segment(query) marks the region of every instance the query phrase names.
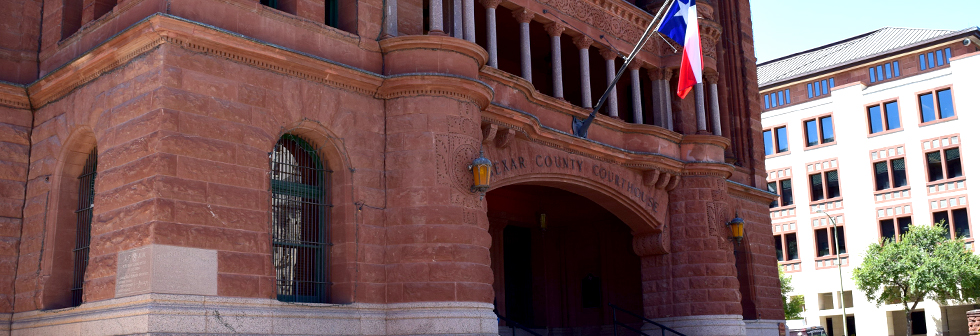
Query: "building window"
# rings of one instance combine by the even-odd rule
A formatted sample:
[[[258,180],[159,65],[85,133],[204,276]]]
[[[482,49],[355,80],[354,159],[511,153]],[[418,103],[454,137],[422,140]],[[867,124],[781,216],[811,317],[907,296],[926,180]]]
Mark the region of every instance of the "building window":
[[[790,92],[789,88],[784,90],[775,92],[763,95],[764,101],[764,106],[766,109],[773,108],[786,105],[791,104]]]
[[[949,179],[963,176],[963,171],[960,156],[960,152],[958,147],[955,147],[947,149],[929,152],[925,153],[927,164],[929,182],[945,179]]]
[[[93,217],[94,199],[94,185],[97,172],[97,152],[94,148],[87,159],[81,175],[79,176],[78,199],[78,206],[76,211],[76,244],[73,250],[73,266],[71,294],[71,307],[79,306],[82,302],[85,271],[88,265],[91,236],[91,226]]]
[[[937,51],[921,54],[919,56],[919,60],[920,70],[925,70],[934,68],[938,66],[942,66],[949,63],[949,59],[951,58],[951,48],[944,48],[946,49],[936,50]]]
[[[325,7],[325,24],[332,27],[339,28],[339,0],[326,0]]]
[[[790,179],[787,179],[768,183],[768,188],[770,192],[774,193],[779,195],[780,197],[775,200],[773,200],[769,207],[772,208],[783,206],[788,206],[793,204],[792,184]]]
[[[796,232],[792,233],[787,233],[774,236],[774,240],[777,258],[778,261],[786,261],[799,260],[797,237]]]
[[[327,196],[329,171],[325,169],[314,148],[301,138],[288,134],[282,136],[275,146],[271,159],[271,209],[273,258],[276,275],[276,291],[279,301],[296,302],[329,302],[329,280],[326,276],[326,268],[329,264],[329,205]]]
[[[817,252],[817,257],[831,256],[841,254],[846,254],[846,246],[843,226],[837,226],[836,231],[833,227],[814,230],[814,234]],[[839,240],[836,241],[837,246],[835,248],[835,239],[839,234]]]
[[[933,222],[937,225],[944,225],[948,234],[955,233],[955,238],[972,238],[968,213],[966,208],[959,208],[961,209],[946,210],[935,212],[933,214]],[[954,238],[952,235],[950,238]]]
[[[867,108],[869,127],[869,131],[871,134],[898,129],[901,128],[898,105],[897,101],[891,101],[869,106]]]
[[[817,201],[839,197],[841,197],[838,170],[832,170],[824,172],[809,175],[811,194],[811,201]]]
[[[874,83],[888,79],[894,78],[900,76],[900,70],[898,62],[895,61],[890,63],[886,63],[882,65],[874,66],[869,68],[869,73],[870,83]]]
[[[804,121],[804,129],[807,142],[806,143],[806,147],[816,146],[822,144],[831,143],[835,141],[834,134],[833,121],[832,116],[827,116]]]
[[[789,151],[787,132],[785,125],[764,131],[764,140],[766,148],[766,155],[771,155],[779,153],[783,153]]]
[[[822,80],[807,84],[808,90],[808,97],[811,98],[829,94],[830,90],[835,87],[834,78],[830,78],[828,79]]]
[[[264,6],[265,6],[278,9],[278,0],[260,0],[260,4]]]
[[[922,123],[930,122],[939,119],[949,118],[955,116],[951,89],[947,88],[936,91],[925,93],[918,96],[920,111],[920,119]]]
[[[902,235],[906,234],[908,232],[912,222],[912,218],[909,216],[903,217],[879,220],[880,234],[882,239],[893,241],[899,241]]]
[[[878,161],[873,163],[876,190],[878,191],[893,188],[903,187],[908,185],[905,162],[904,158],[898,158],[898,159]]]

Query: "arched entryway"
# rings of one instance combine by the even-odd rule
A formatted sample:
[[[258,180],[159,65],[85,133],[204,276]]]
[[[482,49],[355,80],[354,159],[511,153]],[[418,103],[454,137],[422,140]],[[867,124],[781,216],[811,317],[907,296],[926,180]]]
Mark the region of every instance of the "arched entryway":
[[[633,251],[631,228],[612,213],[586,197],[557,188],[533,185],[511,185],[493,190],[486,195],[492,241],[491,260],[494,277],[495,305],[499,314],[537,331],[546,331],[551,335],[593,335],[608,334],[612,331],[613,315],[610,303],[634,312],[642,312],[643,307],[639,257]]]

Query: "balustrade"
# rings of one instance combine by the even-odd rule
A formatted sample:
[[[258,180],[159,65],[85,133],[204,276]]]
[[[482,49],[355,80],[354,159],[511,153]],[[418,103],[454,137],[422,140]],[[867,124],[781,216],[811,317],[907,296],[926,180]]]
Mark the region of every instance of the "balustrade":
[[[428,2],[428,35],[449,35],[473,42],[477,41],[474,5],[482,5],[485,10],[486,35],[485,46],[489,55],[487,66],[499,69],[498,31],[497,12],[502,3],[511,12],[518,26],[519,36],[506,36],[505,41],[516,37],[520,53],[520,77],[532,82],[533,64],[532,52],[542,52],[531,43],[531,21],[542,22],[550,39],[550,49],[552,96],[559,99],[565,99],[563,71],[562,36],[567,33],[573,36],[572,41],[578,51],[580,93],[573,93],[571,98],[580,95],[580,106],[592,110],[593,104],[590,59],[590,49],[596,41],[591,37],[574,28],[536,13],[529,9],[501,0],[433,0]],[[674,69],[656,67],[639,60],[628,65],[629,99],[623,105],[629,109],[626,115],[633,123],[654,125],[673,131],[675,127],[672,101],[674,94],[670,82]],[[704,82],[695,86],[694,90],[696,133],[723,136],[719,102],[718,72],[713,68],[717,42],[720,36],[720,25],[712,21],[713,8],[699,3],[699,12],[702,16],[702,42],[706,57],[713,60],[705,62]],[[386,17],[381,33],[386,37],[398,36],[397,16],[398,0],[388,0],[384,9]],[[602,45],[598,51],[603,59],[607,84],[612,84],[616,71],[616,59],[622,54],[608,45]],[[613,90],[608,97],[606,111],[610,117],[621,118],[617,90]],[[648,106],[653,110],[644,118],[644,94],[649,94]],[[673,52],[662,41],[650,40],[667,53]],[[648,84],[641,82],[641,71],[644,67],[649,79]]]

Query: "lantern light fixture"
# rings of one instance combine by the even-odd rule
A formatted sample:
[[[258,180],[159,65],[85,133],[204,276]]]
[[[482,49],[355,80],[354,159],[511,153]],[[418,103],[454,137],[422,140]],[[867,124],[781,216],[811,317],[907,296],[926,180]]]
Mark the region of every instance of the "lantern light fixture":
[[[736,244],[740,244],[740,243],[744,236],[744,220],[738,216],[737,212],[735,218],[730,221],[726,225],[730,230],[732,235],[731,239],[735,241]]]
[[[483,197],[490,188],[490,174],[492,163],[489,159],[485,158],[483,149],[481,145],[479,157],[474,159],[468,168],[473,174],[473,184],[471,187],[471,192],[479,193],[481,198]]]

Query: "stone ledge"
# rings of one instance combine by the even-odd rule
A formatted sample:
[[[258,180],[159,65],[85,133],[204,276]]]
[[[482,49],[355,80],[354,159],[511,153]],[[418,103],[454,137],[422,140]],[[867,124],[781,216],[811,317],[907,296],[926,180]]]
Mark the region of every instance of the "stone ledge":
[[[742,336],[746,335],[746,324],[741,315],[698,315],[696,316],[670,317],[668,318],[652,319],[655,321],[679,332],[688,335],[705,335],[728,336]],[[650,324],[645,324],[641,330],[648,333],[660,331],[660,328]]]
[[[96,335],[119,334],[241,334],[396,335],[437,334],[496,335],[497,321],[492,311],[492,304],[469,302],[430,302],[387,304],[318,304],[288,303],[270,299],[238,298],[192,295],[146,294],[83,304],[79,307],[49,311],[34,311],[13,314],[10,335]]]

